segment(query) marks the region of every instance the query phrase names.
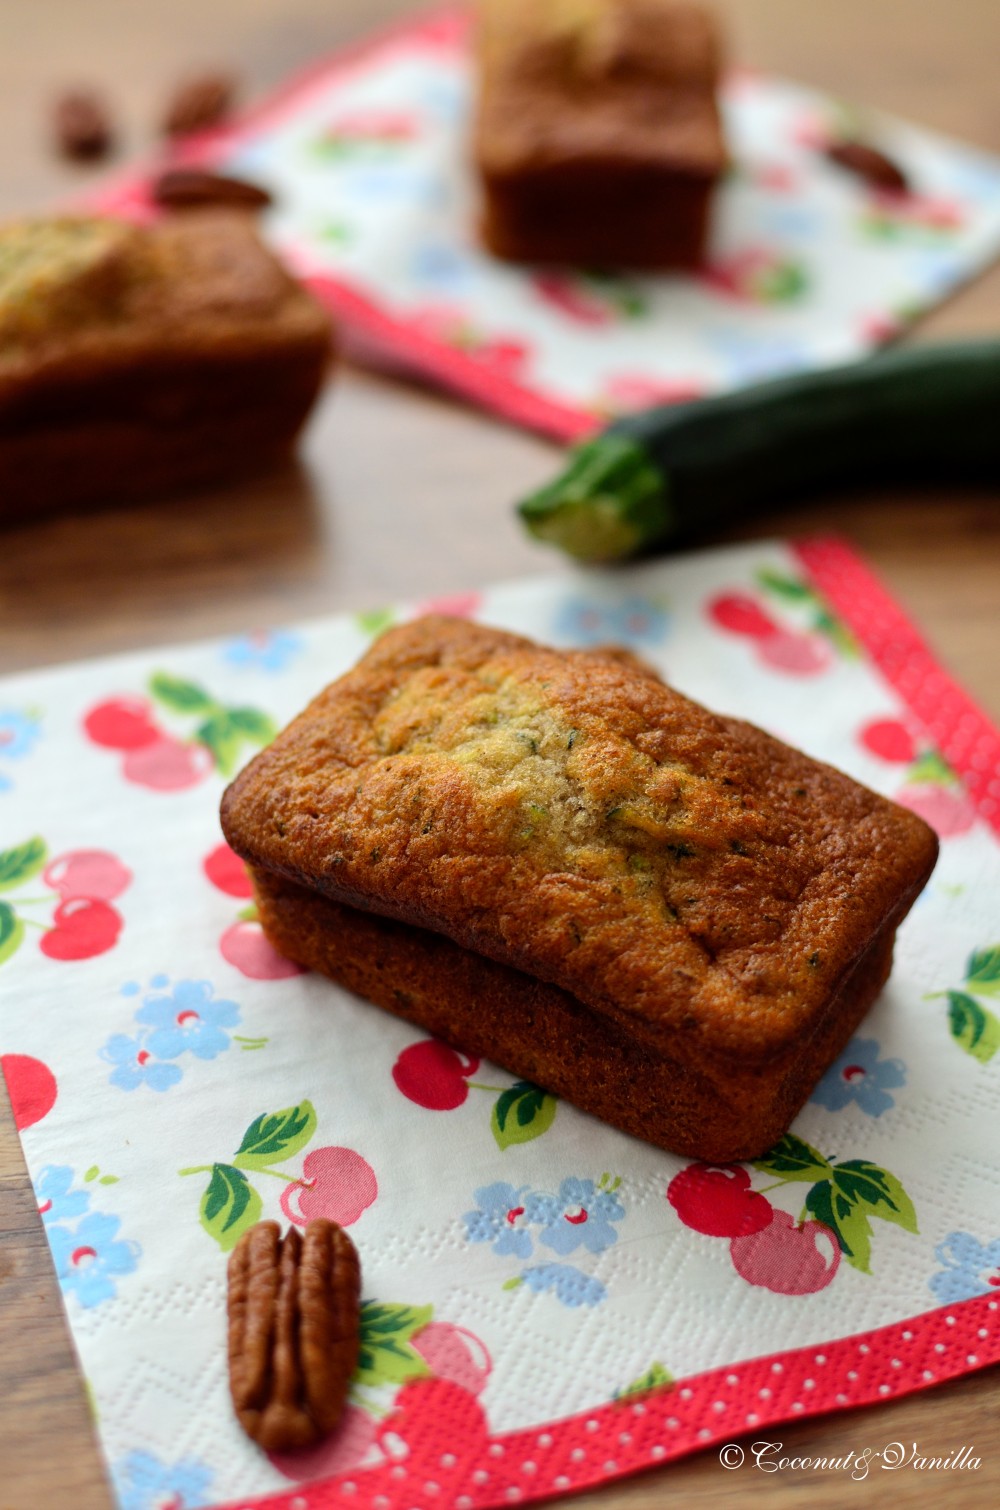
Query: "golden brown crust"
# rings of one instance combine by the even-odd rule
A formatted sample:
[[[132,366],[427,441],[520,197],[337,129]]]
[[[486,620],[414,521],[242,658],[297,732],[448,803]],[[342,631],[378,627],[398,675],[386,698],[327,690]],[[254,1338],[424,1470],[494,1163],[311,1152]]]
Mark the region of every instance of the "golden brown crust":
[[[256,870],[254,884],[261,921],[271,942],[284,954],[460,1049],[492,1061],[630,1134],[684,1156],[719,1163],[758,1157],[780,1138],[830,1062],[846,1044],[890,973],[894,922],[887,923],[809,1033],[762,1068],[742,1060],[707,1056],[699,1066],[684,1063],[666,1047],[653,1047],[563,991],[461,948],[442,936],[341,905],[269,873]]]
[[[895,928],[927,879],[936,857],[936,838],[920,819],[747,724],[716,716],[628,665],[606,657],[551,651],[508,633],[432,616],[387,632],[352,671],[328,688],[232,783],[222,803],[223,828],[232,847],[253,865],[336,901],[443,934],[459,945],[568,992],[620,1031],[696,1070],[710,1062],[768,1066],[810,1038],[873,943]]]
[[[558,0],[542,7],[533,0],[481,0],[477,48],[480,84],[473,150],[484,190],[483,234],[492,251],[512,258],[652,266],[694,265],[703,253],[710,191],[725,166],[725,148],[715,92],[720,70],[720,39],[711,15],[700,6],[676,0]]]
[[[80,216],[16,223],[0,229],[0,514],[138,497],[180,483],[228,475],[290,445],[318,391],[332,352],[330,320],[317,301],[294,281],[258,240],[249,219],[212,211],[145,228]]]

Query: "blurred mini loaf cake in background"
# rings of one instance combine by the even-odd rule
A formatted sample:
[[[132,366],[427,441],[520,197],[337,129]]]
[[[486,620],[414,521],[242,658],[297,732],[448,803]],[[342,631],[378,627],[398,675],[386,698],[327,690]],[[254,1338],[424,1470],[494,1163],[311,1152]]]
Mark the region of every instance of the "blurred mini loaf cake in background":
[[[252,470],[290,448],[319,390],[334,348],[329,316],[259,241],[248,216],[212,211],[144,227],[82,215],[18,221],[0,227],[0,520],[24,519],[45,512],[126,501]]]
[[[680,0],[479,0],[477,43],[479,91],[474,150],[483,196],[482,234],[487,247],[500,257],[518,260],[658,268],[695,267],[704,257],[713,187],[725,168],[726,153],[716,93],[722,56],[718,28],[709,10]]]

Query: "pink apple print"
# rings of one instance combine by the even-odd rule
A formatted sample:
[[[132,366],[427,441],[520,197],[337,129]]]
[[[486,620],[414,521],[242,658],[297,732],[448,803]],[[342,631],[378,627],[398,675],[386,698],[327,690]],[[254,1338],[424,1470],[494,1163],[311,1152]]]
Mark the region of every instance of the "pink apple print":
[[[772,1220],[772,1207],[765,1197],[750,1188],[750,1176],[742,1166],[712,1166],[703,1163],[690,1165],[673,1178],[667,1190],[667,1198],[684,1224],[694,1230],[710,1236],[738,1238],[763,1230]]]
[[[314,1150],[305,1157],[301,1183],[287,1185],[279,1203],[287,1219],[296,1225],[304,1226],[313,1219],[325,1218],[345,1227],[353,1224],[376,1199],[378,1192],[377,1179],[371,1166],[364,1157],[351,1148],[330,1146]]]
[[[910,765],[916,758],[916,749],[913,737],[902,722],[896,719],[886,718],[869,721],[863,726],[859,734],[861,744],[871,753],[888,762]]]
[[[348,1405],[335,1431],[315,1447],[297,1451],[267,1453],[267,1457],[275,1469],[287,1478],[299,1482],[316,1480],[347,1472],[358,1466],[369,1454],[374,1444],[376,1435],[376,1422],[373,1416],[356,1405]]]
[[[176,791],[192,787],[207,777],[215,767],[210,750],[198,743],[186,743],[161,733],[154,742],[129,750],[123,763],[123,774],[129,782],[157,791]]]
[[[65,899],[80,898],[108,902],[112,901],[126,889],[132,880],[132,873],[110,852],[99,850],[79,850],[66,853],[52,860],[43,873],[44,882]]]
[[[268,940],[259,922],[251,920],[241,920],[229,927],[221,936],[219,946],[224,959],[249,979],[272,980],[288,978],[305,972],[302,966],[280,954]]]
[[[761,1230],[733,1238],[729,1247],[736,1270],[747,1282],[778,1294],[801,1295],[819,1291],[832,1282],[841,1261],[841,1250],[834,1234],[825,1224],[810,1219],[799,1226],[786,1211],[774,1210],[770,1224]]]
[[[791,631],[780,631],[758,641],[757,652],[759,659],[776,669],[794,674],[809,675],[823,671],[829,666],[833,658],[829,645],[820,635],[811,633],[798,633]]]
[[[411,1045],[400,1053],[392,1070],[394,1082],[403,1095],[416,1104],[431,1110],[452,1110],[463,1104],[468,1094],[467,1080],[479,1067],[479,1059],[462,1055],[438,1040],[430,1039]]]
[[[15,1124],[18,1131],[23,1131],[41,1121],[54,1106],[57,1096],[57,1081],[47,1065],[33,1056],[18,1054],[8,1054],[0,1057],[0,1069],[6,1082]]]
[[[54,926],[45,932],[40,941],[41,952],[51,959],[73,961],[94,957],[110,950],[115,944],[122,927],[121,915],[105,901],[74,897],[60,903],[53,915]]]
[[[229,896],[241,899],[249,899],[254,894],[249,874],[243,861],[224,841],[215,847],[203,860],[203,869],[210,882],[219,890]]]
[[[746,594],[736,591],[718,595],[710,600],[707,606],[708,615],[720,627],[731,633],[759,640],[766,639],[780,632],[778,627],[755,599]]]
[[[84,718],[84,729],[92,742],[103,747],[123,751],[140,749],[161,738],[161,733],[152,717],[152,705],[145,698],[124,696],[107,700],[95,706]]]
[[[961,789],[942,786],[932,783],[919,783],[905,787],[896,794],[896,801],[921,817],[943,838],[955,837],[969,831],[977,820],[976,810],[969,798]]]
[[[493,1367],[489,1352],[479,1338],[467,1330],[448,1322],[432,1321],[411,1337],[411,1346],[424,1359],[434,1376],[453,1382],[473,1395],[479,1395],[485,1386]]]

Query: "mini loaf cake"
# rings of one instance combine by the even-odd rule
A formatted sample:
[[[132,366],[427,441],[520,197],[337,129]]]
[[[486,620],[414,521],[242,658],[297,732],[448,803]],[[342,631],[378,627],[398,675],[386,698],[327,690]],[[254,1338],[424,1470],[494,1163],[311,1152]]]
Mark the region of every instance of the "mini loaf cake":
[[[696,266],[704,257],[711,192],[724,168],[726,157],[716,92],[720,69],[720,42],[711,14],[698,5],[673,0],[480,0],[478,36],[479,95],[473,150],[483,193],[482,233],[488,248],[500,257],[518,260],[658,268]]]
[[[143,227],[97,218],[73,217],[17,222],[0,227],[0,518],[28,518],[48,510],[126,500],[251,469],[290,447],[319,389],[332,349],[330,322],[320,304],[294,281],[258,239],[247,217],[215,211]]]
[[[221,805],[225,837],[253,869],[264,927],[277,948],[468,1051],[489,1058],[626,1130],[677,1152],[718,1162],[759,1155],[780,1136],[874,999],[889,973],[895,930],[934,868],[937,840],[922,820],[748,724],[712,714],[653,678],[645,667],[599,653],[555,652],[508,633],[432,616],[387,632],[350,673],[328,687],[230,786]]]

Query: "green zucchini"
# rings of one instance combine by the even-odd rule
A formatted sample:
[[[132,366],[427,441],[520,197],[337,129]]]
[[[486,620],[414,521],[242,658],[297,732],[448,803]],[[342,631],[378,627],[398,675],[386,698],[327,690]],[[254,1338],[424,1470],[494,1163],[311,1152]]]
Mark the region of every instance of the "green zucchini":
[[[575,447],[565,470],[552,482],[517,505],[529,532],[584,561],[599,562],[683,543],[711,528],[736,522],[780,500],[836,486],[971,477],[1000,481],[1000,340],[982,342],[893,348],[860,362],[788,376],[699,401],[659,407],[617,421],[598,436]]]

